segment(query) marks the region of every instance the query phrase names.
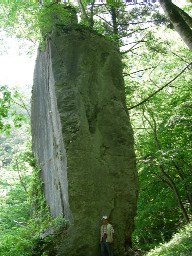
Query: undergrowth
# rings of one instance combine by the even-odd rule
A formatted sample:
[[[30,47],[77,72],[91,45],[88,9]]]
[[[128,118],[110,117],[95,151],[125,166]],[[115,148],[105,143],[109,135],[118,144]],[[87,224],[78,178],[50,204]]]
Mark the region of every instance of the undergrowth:
[[[146,254],[146,256],[188,256],[192,255],[192,223],[191,223],[188,225],[179,231],[181,232],[176,233],[170,241],[166,243],[162,244],[158,247]]]
[[[62,216],[54,219],[51,216],[43,194],[43,184],[40,177],[40,170],[37,168],[35,163],[29,155],[25,155],[24,159],[30,158],[30,163],[34,171],[23,174],[22,179],[22,184],[18,178],[13,184],[6,183],[6,188],[4,182],[4,187],[0,187],[1,191],[7,190],[6,194],[1,196],[0,219],[0,256],[32,256],[41,255],[46,256],[46,246],[52,241],[52,236],[46,236],[42,241],[40,238],[40,234],[47,229],[51,228],[55,231],[59,230],[59,228],[68,225]],[[28,151],[27,154],[31,154]]]

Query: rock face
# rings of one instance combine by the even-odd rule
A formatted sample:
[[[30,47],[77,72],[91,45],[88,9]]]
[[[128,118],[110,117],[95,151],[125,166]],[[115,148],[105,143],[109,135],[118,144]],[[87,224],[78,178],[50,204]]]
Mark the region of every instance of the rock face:
[[[55,29],[47,40],[45,51],[39,51],[34,74],[34,83],[32,97],[32,126],[33,148],[42,171],[42,177],[44,184],[44,191],[52,216],[64,215],[70,224],[68,229],[63,235],[58,243],[57,255],[76,256],[97,256],[99,251],[100,229],[102,215],[108,215],[115,230],[114,240],[114,255],[124,255],[125,242],[130,240],[134,225],[134,217],[136,213],[137,193],[137,177],[135,160],[133,134],[125,104],[124,84],[122,76],[122,69],[120,55],[114,45],[103,37],[81,28],[77,29]]]

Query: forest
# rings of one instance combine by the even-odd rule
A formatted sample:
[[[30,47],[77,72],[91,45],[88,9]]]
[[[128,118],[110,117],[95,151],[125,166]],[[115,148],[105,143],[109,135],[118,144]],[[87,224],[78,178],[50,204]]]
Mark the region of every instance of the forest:
[[[44,50],[46,38],[51,32],[54,26],[59,26],[68,22],[69,14],[66,10],[70,9],[77,14],[80,29],[91,31],[104,37],[116,46],[121,56],[125,89],[126,104],[134,134],[134,143],[139,183],[139,189],[134,231],[132,235],[132,246],[126,255],[138,256],[142,255],[151,256],[187,256],[192,255],[192,227],[191,223],[192,213],[192,90],[191,60],[192,54],[192,2],[175,0],[118,1],[112,0],[102,1],[92,0],[66,1],[19,1],[0,2],[0,29],[6,33],[7,37],[14,37],[23,42],[30,42],[26,46],[22,45],[24,52],[32,55],[36,54],[36,49]],[[21,91],[11,88],[7,85],[0,84],[0,171],[1,175],[0,188],[0,255],[5,256],[51,255],[51,249],[53,245],[52,236],[48,236],[42,241],[39,236],[46,229],[53,226],[57,230],[68,225],[66,220],[63,216],[52,219],[43,194],[43,183],[40,178],[40,172],[33,155],[31,147],[30,109],[31,87],[27,86]]]

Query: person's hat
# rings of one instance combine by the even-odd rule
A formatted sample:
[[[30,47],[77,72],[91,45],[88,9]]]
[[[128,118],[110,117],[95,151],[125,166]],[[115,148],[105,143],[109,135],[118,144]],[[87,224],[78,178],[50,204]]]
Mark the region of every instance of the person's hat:
[[[103,220],[107,220],[109,218],[107,216],[103,216],[102,219]]]

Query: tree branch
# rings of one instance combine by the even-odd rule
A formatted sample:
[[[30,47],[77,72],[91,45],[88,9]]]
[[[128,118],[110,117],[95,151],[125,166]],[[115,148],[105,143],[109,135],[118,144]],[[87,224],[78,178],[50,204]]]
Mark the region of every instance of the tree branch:
[[[189,64],[189,62],[188,61],[184,59],[185,58],[176,53],[170,50],[169,49],[170,52],[181,60],[187,64]]]
[[[85,19],[89,24],[89,18],[87,14],[84,6],[82,2],[82,0],[79,0],[80,5],[82,10],[83,15],[83,19],[84,17]]]
[[[146,35],[141,39],[141,40],[137,42],[127,50],[122,52],[121,53],[121,54],[125,54],[132,50],[135,46],[142,42]]]
[[[149,23],[159,22],[161,20],[148,20],[146,21],[140,21],[136,22],[124,23],[118,24],[121,25],[126,25],[124,26],[128,25],[126,26],[131,25],[135,25]]]
[[[181,74],[185,72],[186,69],[190,67],[191,64],[192,66],[192,62],[188,64],[180,73],[167,83],[161,87],[156,91],[140,102],[128,108],[128,110],[134,109],[135,108],[141,105],[146,102],[150,99],[156,94],[160,91],[162,90],[176,80]]]
[[[123,76],[129,76],[136,73],[141,72],[143,72],[147,70],[156,68],[158,66],[152,66],[154,67],[150,67],[145,69],[138,70],[134,72],[130,73],[123,73]]]
[[[29,118],[31,118],[30,112],[27,107],[25,103],[21,97],[19,96],[20,101],[21,99],[21,103],[19,103],[16,101],[12,99],[14,103],[26,110]]]
[[[100,18],[102,20],[107,24],[110,25],[108,26],[112,28],[112,24],[109,23],[109,22],[99,15],[95,15],[95,16]]]
[[[19,168],[18,160],[16,157],[16,170],[17,170],[20,182],[23,187],[26,194],[28,193],[25,183],[23,181]]]
[[[93,0],[91,4],[90,13],[90,24],[91,28],[93,28],[94,22],[93,15],[94,17],[93,8],[94,10],[95,0]]]

